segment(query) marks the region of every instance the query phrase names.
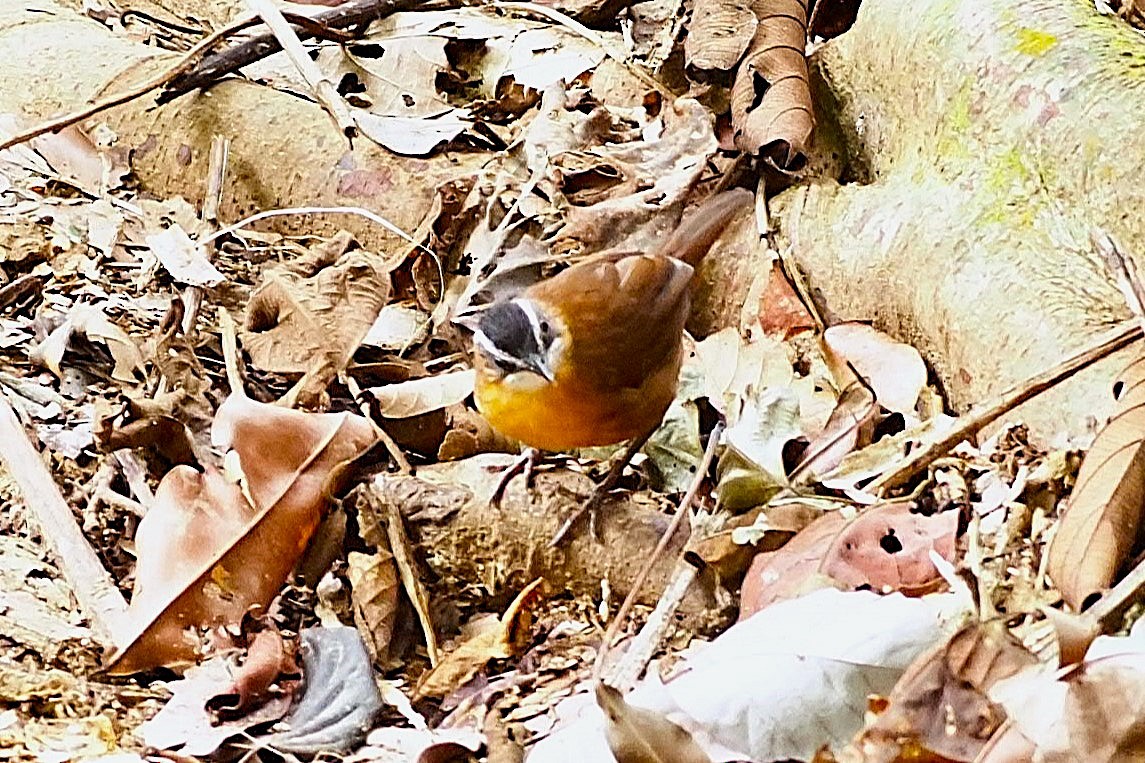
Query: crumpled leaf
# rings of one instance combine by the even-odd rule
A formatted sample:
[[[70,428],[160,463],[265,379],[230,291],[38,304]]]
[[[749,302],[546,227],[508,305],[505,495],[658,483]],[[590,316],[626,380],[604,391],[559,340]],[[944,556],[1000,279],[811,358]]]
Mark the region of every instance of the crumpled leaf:
[[[1145,356],[1133,362],[1119,377],[1116,408],[1108,423],[1099,433],[1084,459],[1066,510],[1048,552],[1048,573],[1071,607],[1078,612],[1092,595],[1099,594],[1111,585],[1117,572],[1128,560],[1145,521],[1145,371]]]
[[[384,663],[387,657],[394,628],[400,593],[400,585],[393,555],[388,549],[379,549],[373,553],[351,552],[347,554],[347,577],[351,585],[351,597],[355,621],[374,662]]]
[[[209,466],[203,474],[183,465],[173,469],[159,483],[155,505],[141,521],[135,538],[138,560],[129,617],[135,628],[111,660],[112,673],[129,673],[160,665],[179,667],[195,659],[199,636],[188,628],[236,624],[253,604],[266,607],[290,572],[321,519],[344,464],[365,452],[376,441],[373,426],[365,419],[347,414],[309,414],[232,395],[218,410],[211,435],[217,447],[235,450],[245,481],[242,488]]]
[[[1030,751],[1028,759],[1059,763],[1082,761],[1098,763],[1125,763],[1145,758],[1145,742],[1140,731],[1145,719],[1145,628],[1139,619],[1127,637],[1100,637],[1091,646],[1084,663],[1055,673],[1041,666],[1029,668],[994,685],[989,692],[990,698],[1004,708],[1011,721],[1010,732],[1026,742]],[[1000,763],[1008,758],[984,754],[981,759],[987,763]]]
[[[374,400],[374,410],[381,416],[387,418],[406,418],[419,415],[460,403],[473,392],[475,372],[470,369],[420,378],[362,390]]]
[[[814,126],[814,116],[804,52],[806,40],[807,8],[803,0],[753,0],[751,7],[759,23],[749,49],[738,70],[731,94],[731,114],[736,147],[748,153],[760,155],[781,171],[798,172],[804,165]]]
[[[240,716],[221,720],[208,706],[213,700],[235,690],[237,676],[242,675],[243,669],[234,665],[234,656],[220,655],[187,670],[184,678],[167,684],[173,696],[154,717],[142,724],[135,733],[148,746],[165,750],[178,749],[182,755],[209,757],[227,740],[255,726],[275,721],[283,717],[289,708],[292,697],[290,693],[284,692]]]
[[[842,382],[851,376],[841,368],[848,361],[874,390],[879,403],[886,409],[903,414],[911,420],[915,419],[915,406],[927,380],[927,369],[921,356],[915,348],[894,339],[869,325],[860,323],[844,323],[827,328],[822,335],[824,353],[838,381]]]
[[[761,396],[747,398],[737,420],[725,433],[727,448],[719,460],[717,489],[721,503],[734,510],[764,503],[781,488],[787,485],[786,472],[783,461],[783,451],[788,442],[802,435],[799,414],[799,399],[790,388],[767,389]]]
[[[363,135],[397,154],[405,156],[426,156],[442,144],[452,140],[462,134],[472,123],[464,111],[455,109],[444,115],[432,117],[406,117],[374,114],[364,109],[354,108],[351,112],[354,122]]]
[[[919,656],[906,671],[886,700],[886,709],[878,714],[852,745],[862,751],[868,760],[892,760],[899,756],[915,755],[924,760],[973,761],[1006,719],[1006,712],[986,695],[996,683],[1038,663],[1037,658],[1012,636],[1000,620],[983,623],[972,623],[953,635],[950,640]]]
[[[948,511],[929,516],[912,512],[913,503],[898,500],[870,508],[851,520],[841,512],[831,512],[818,519],[778,550],[757,555],[745,577],[741,594],[741,620],[782,599],[797,596],[808,590],[829,585],[854,590],[865,586],[876,591],[896,590],[911,595],[919,595],[936,589],[943,579],[929,557],[932,550],[948,561],[953,560],[955,538],[958,526],[958,511]]]
[[[287,269],[277,269],[268,274],[252,296],[247,308],[242,341],[255,365],[265,370],[285,374],[308,374],[307,394],[318,394],[339,373],[343,371],[391,293],[388,273],[375,256],[357,250],[337,256],[350,243],[347,235],[331,240],[329,245]]]
[[[61,365],[65,352],[70,349],[73,338],[77,336],[84,337],[89,341],[103,343],[111,353],[114,363],[111,373],[113,380],[136,385],[144,369],[144,359],[138,347],[130,337],[107,317],[99,306],[85,303],[73,306],[63,323],[50,333],[31,353],[32,359],[42,364],[58,377],[62,378]]]
[[[205,248],[194,241],[181,226],[173,223],[170,227],[146,234],[146,242],[157,259],[176,281],[185,284],[204,287],[216,286],[224,281],[225,277],[210,261],[206,254]]]
[[[659,713],[628,704],[620,691],[603,683],[597,683],[595,691],[597,703],[604,712],[606,719],[606,736],[610,750],[618,763],[710,763],[710,759],[696,743],[688,732]]]
[[[674,677],[661,684],[653,674],[624,698],[630,705],[657,712],[687,731],[712,761],[810,759],[823,744],[839,745],[849,740],[862,724],[869,693],[887,693],[915,656],[944,638],[944,633],[961,625],[971,603],[957,594],[940,594],[912,600],[896,594],[882,597],[872,593],[825,590],[778,604],[734,626],[683,661]],[[594,705],[535,745],[529,763],[575,762],[610,760],[602,713]]]

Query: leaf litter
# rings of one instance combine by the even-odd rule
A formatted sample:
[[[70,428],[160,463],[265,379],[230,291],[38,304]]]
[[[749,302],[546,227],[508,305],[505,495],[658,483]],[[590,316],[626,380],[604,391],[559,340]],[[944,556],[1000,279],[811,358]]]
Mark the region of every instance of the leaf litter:
[[[436,255],[365,251],[347,232],[321,239],[242,230],[204,247],[211,227],[186,199],[144,199],[123,186],[122,156],[77,128],[8,150],[2,158],[4,374],[0,386],[42,449],[90,544],[130,598],[130,634],[102,655],[67,593],[68,577],[47,564],[16,489],[6,481],[0,573],[4,576],[0,742],[16,761],[118,754],[136,760],[146,745],[206,757],[235,745],[307,755],[338,750],[366,760],[526,748],[535,760],[886,760],[923,751],[949,759],[1000,760],[1006,745],[1040,754],[1118,760],[1141,716],[1139,627],[1062,669],[1044,610],[1068,602],[1073,609],[1115,583],[1132,556],[1140,504],[1133,482],[1133,369],[1123,378],[1122,408],[1089,452],[1114,454],[1079,468],[1079,451],[1040,451],[1017,424],[946,454],[895,496],[869,489],[913,452],[938,441],[957,421],[932,407],[925,363],[914,349],[863,323],[834,324],[810,342],[817,321],[778,266],[757,275],[770,304],[691,344],[679,395],[662,430],[621,484],[635,491],[604,520],[605,546],[574,539],[566,557],[542,549],[551,522],[587,491],[595,458],[541,468],[531,492],[517,485],[498,514],[489,509],[491,451],[511,448],[473,411],[465,332],[447,321],[553,273],[571,259],[609,249],[644,249],[669,231],[730,161],[700,103],[621,97],[648,85],[614,62],[625,41],[619,32],[580,33],[576,24],[486,7],[394,13],[348,45],[320,44],[318,63],[337,75],[365,136],[404,156],[458,149],[487,152],[484,171],[443,186],[415,239]],[[734,72],[729,98],[736,145],[792,175],[802,166],[813,123],[803,50],[805,7],[709,2],[696,8],[681,42],[689,72]],[[664,498],[687,489],[715,415],[729,423],[703,514],[674,553],[702,558],[706,572],[679,603],[646,675],[632,691],[592,679],[591,663],[616,659],[672,580],[670,563],[616,645],[600,636],[662,531]],[[382,512],[341,499],[356,484],[384,496]],[[155,669],[187,670],[167,700]],[[658,42],[643,28],[634,47],[654,61]],[[94,682],[101,669],[137,675],[121,685]],[[201,308],[179,295],[187,286],[203,290]],[[394,471],[396,448],[417,475]],[[672,18],[671,8],[642,8],[649,18]],[[439,661],[426,629],[446,644]],[[1064,522],[1057,513],[1077,480]]]

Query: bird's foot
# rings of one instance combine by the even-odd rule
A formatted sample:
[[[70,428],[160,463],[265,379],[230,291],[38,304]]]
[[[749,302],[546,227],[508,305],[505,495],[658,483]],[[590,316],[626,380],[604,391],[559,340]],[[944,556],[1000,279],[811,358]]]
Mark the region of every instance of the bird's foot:
[[[587,514],[589,518],[589,531],[596,543],[602,542],[597,520],[600,509],[604,503],[607,496],[612,490],[613,486],[606,478],[593,492],[589,498],[585,501],[565,520],[549,542],[549,547],[553,548],[562,545],[568,538],[574,526]],[[615,484],[615,480],[610,481]]]
[[[527,490],[532,487],[533,479],[536,466],[542,457],[541,451],[534,448],[529,448],[504,470],[490,498],[490,505],[499,510],[507,487],[514,477],[523,473]]]

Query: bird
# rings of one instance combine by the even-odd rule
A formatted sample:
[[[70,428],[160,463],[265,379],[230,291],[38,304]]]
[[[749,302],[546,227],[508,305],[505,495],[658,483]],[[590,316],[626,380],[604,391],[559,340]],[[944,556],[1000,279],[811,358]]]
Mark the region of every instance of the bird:
[[[538,450],[555,452],[630,442],[586,503],[564,523],[550,545],[561,544],[575,521],[588,512],[593,518],[603,496],[612,490],[628,462],[656,430],[675,396],[684,353],[683,334],[689,311],[693,269],[740,210],[752,204],[755,195],[743,188],[715,194],[699,206],[652,252],[608,251],[590,256],[510,298],[494,302],[471,320],[476,372],[474,395],[477,408],[493,429],[532,448],[522,466],[534,463]],[[521,466],[507,472],[495,493],[496,497]]]

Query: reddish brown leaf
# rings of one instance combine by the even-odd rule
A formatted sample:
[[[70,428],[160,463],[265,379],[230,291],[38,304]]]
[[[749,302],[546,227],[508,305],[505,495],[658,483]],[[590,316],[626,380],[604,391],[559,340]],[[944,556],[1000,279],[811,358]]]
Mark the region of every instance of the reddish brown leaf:
[[[1130,365],[1119,377],[1120,392],[1114,414],[1095,440],[1082,464],[1073,493],[1049,550],[1048,572],[1070,606],[1079,611],[1090,597],[1108,588],[1132,551],[1139,533],[1145,507],[1145,357]]]
[[[953,560],[958,513],[950,511],[928,516],[911,512],[912,503],[895,502],[875,506],[849,521],[838,512],[826,514],[799,533],[779,551],[758,554],[745,578],[741,594],[740,620],[779,600],[797,596],[824,585],[853,589],[866,586],[880,592],[895,590],[911,595],[921,595],[936,589],[942,580],[928,555],[932,549],[948,560]]]
[[[698,0],[695,5],[685,42],[685,59],[690,70],[701,72],[724,72],[732,70],[740,61],[755,35],[758,24],[756,16],[748,3],[743,0]]]
[[[773,262],[767,284],[761,297],[759,319],[761,327],[766,334],[786,339],[803,331],[815,329],[815,321],[789,282],[778,259]]]
[[[139,558],[136,574],[136,588],[129,614],[137,629],[112,659],[110,669],[115,673],[128,673],[160,665],[179,666],[195,660],[199,638],[193,629],[236,624],[252,605],[267,606],[305,549],[324,512],[342,466],[368,449],[374,443],[374,429],[366,419],[346,414],[307,414],[233,395],[218,409],[212,433],[216,445],[236,451],[253,507],[239,487],[211,468],[201,474],[187,466],[173,468],[159,485],[155,506],[141,522],[136,539]]]

